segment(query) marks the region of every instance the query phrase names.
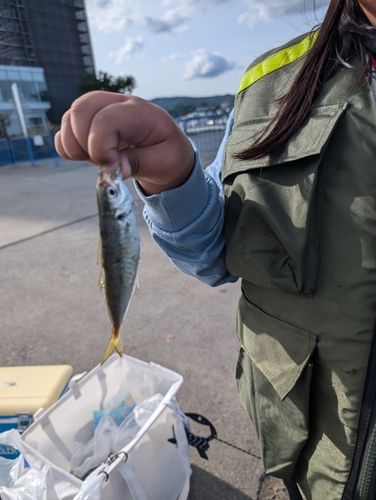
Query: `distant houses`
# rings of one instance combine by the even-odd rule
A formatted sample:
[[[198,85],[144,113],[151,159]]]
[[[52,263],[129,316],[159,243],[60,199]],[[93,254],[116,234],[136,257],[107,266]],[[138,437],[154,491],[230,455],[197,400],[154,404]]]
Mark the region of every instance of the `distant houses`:
[[[158,98],[151,101],[164,109],[172,115],[176,119],[185,119],[193,117],[195,115],[229,114],[234,104],[234,95],[225,95],[223,96],[201,97],[182,97],[162,98]]]
[[[175,120],[179,125],[185,132],[187,134],[195,134],[205,132],[225,130],[229,113],[224,111],[215,113],[210,112],[202,110],[203,111],[199,111],[191,113],[182,117],[175,118]]]

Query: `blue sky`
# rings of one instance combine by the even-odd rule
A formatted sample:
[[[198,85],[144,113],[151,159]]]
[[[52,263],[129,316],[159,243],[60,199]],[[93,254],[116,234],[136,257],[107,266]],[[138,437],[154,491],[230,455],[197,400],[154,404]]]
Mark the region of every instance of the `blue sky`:
[[[252,60],[267,50],[284,43],[298,35],[306,32],[320,20],[327,4],[327,0],[316,0],[316,15],[313,10],[314,0],[100,0],[86,0],[86,4],[96,68],[116,76],[133,75],[138,85],[133,93],[148,100],[158,97],[191,96],[202,97],[236,92],[243,73]]]

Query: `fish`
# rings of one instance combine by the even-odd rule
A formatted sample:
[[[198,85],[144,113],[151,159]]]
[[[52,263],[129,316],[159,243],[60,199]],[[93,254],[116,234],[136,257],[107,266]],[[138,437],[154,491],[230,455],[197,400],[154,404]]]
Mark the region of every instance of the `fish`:
[[[111,337],[106,349],[101,364],[105,362],[115,350],[119,355],[123,357],[123,347],[120,335],[120,329],[129,306],[135,286],[140,253],[140,239],[136,219],[133,208],[134,202],[132,197],[122,178],[120,167],[114,166],[100,165],[96,188],[99,220],[100,236],[98,255],[98,263],[102,266],[98,286],[105,291],[108,312],[112,325]]]

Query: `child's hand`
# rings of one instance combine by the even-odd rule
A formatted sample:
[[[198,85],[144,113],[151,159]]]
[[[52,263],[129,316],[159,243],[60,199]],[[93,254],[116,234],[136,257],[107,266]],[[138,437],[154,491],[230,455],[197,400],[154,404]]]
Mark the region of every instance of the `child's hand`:
[[[155,194],[181,185],[188,179],[194,164],[194,151],[188,139],[167,112],[147,101],[133,96],[99,91],[88,93],[77,99],[63,116],[61,130],[55,137],[55,146],[60,156],[67,159],[79,161],[87,161],[96,165],[105,164],[120,164],[124,179],[132,177],[139,181],[146,194]]]

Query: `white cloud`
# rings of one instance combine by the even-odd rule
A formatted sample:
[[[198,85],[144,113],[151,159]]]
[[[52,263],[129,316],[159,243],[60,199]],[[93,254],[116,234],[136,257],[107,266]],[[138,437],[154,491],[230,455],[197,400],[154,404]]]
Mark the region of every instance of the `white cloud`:
[[[103,8],[107,7],[111,4],[111,0],[91,0],[91,4],[95,5],[101,8]],[[89,0],[89,4],[90,2],[90,0]]]
[[[99,32],[111,32],[121,30],[133,22],[144,19],[144,23],[151,32],[156,34],[165,32],[176,33],[185,32],[187,28],[187,22],[193,15],[210,7],[214,7],[233,2],[239,2],[240,0],[160,0],[159,9],[165,7],[170,8],[161,17],[145,16],[145,13],[150,12],[149,2],[156,4],[158,0],[86,0],[87,11],[90,21]],[[247,9],[239,18],[237,22],[247,24],[250,28],[259,22],[267,23],[286,13],[307,13],[313,11],[315,4],[317,9],[327,4],[329,0],[242,0]]]
[[[133,19],[139,11],[139,2],[132,0],[86,0],[86,8],[89,20],[99,32],[108,32],[119,31],[123,29],[127,26],[133,23]]]
[[[188,21],[196,14],[205,10],[205,7],[212,5],[218,5],[234,1],[235,0],[163,0],[161,5],[165,7],[170,7],[162,17],[154,18],[149,16],[144,18],[144,23],[151,32],[155,34],[164,33],[170,33],[179,34],[187,32],[188,28]]]
[[[174,11],[183,15],[187,17],[191,17],[199,12],[203,12],[208,7],[221,5],[227,3],[233,2],[239,0],[164,0],[163,3],[164,6],[170,6]]]
[[[186,8],[190,9],[205,6],[214,5],[218,5],[226,3],[233,1],[234,0],[164,0],[164,5],[178,4],[176,5],[181,8]]]
[[[174,53],[167,56],[163,56],[161,59],[162,62],[174,61],[180,59],[182,57],[181,55],[177,53]]]
[[[242,0],[249,7],[249,11],[245,12],[238,17],[238,22],[246,24],[251,29],[257,24],[261,22],[268,23],[275,19],[280,17],[284,14],[299,14],[312,12],[316,9],[317,11],[323,6],[327,4],[329,0],[250,0]]]
[[[204,78],[214,78],[234,68],[235,64],[227,60],[218,54],[211,53],[205,49],[199,49],[193,53],[193,59],[186,63],[183,76],[185,79]]]
[[[116,51],[109,52],[109,57],[115,59],[115,64],[120,65],[123,61],[127,61],[132,57],[134,53],[140,51],[144,46],[143,38],[141,36],[133,38],[127,37],[125,44],[122,48]]]
[[[91,24],[100,32],[108,32],[119,31],[136,21],[140,21],[143,17],[145,26],[153,33],[160,33],[164,32],[177,33],[181,33],[187,31],[187,25],[185,24],[194,13],[211,5],[219,5],[235,0],[160,0],[160,7],[165,6],[172,6],[162,16],[158,18],[150,16],[145,17],[145,13],[149,11],[149,2],[156,2],[156,0],[86,0],[86,9]]]
[[[151,32],[155,34],[164,33],[181,33],[187,30],[187,26],[185,24],[188,19],[188,16],[180,13],[178,10],[168,10],[163,16],[159,18],[145,17],[144,22],[146,26]]]

